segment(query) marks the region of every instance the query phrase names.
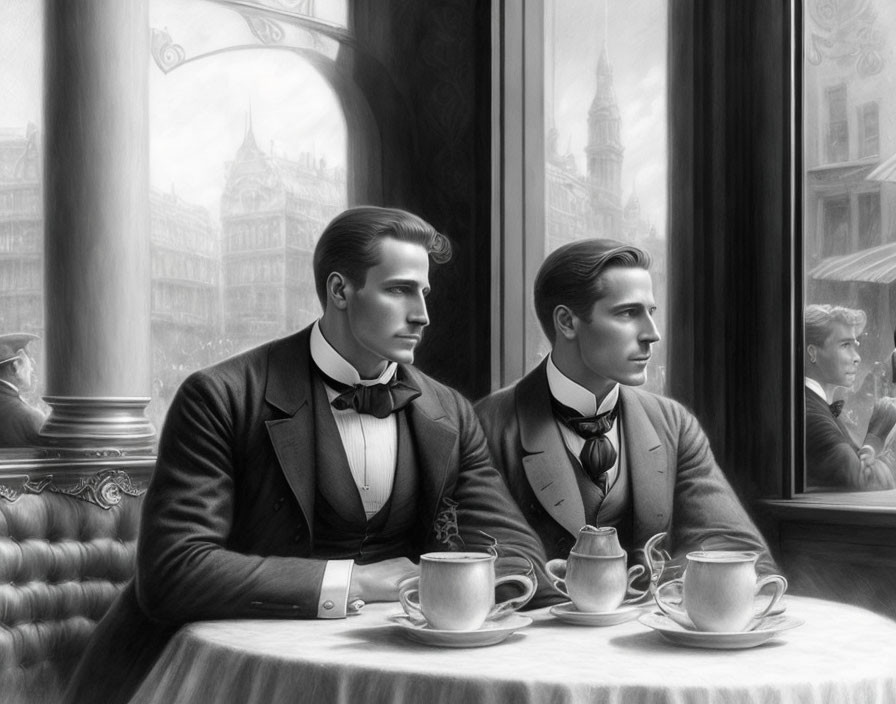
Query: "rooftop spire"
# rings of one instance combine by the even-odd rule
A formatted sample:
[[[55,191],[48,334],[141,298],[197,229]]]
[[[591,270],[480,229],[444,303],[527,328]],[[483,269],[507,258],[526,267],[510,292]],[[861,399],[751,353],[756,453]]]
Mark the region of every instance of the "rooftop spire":
[[[244,138],[242,144],[239,148],[237,154],[237,158],[242,158],[253,157],[262,153],[258,146],[254,135],[252,115],[251,102],[250,102],[245,121],[245,129]]]

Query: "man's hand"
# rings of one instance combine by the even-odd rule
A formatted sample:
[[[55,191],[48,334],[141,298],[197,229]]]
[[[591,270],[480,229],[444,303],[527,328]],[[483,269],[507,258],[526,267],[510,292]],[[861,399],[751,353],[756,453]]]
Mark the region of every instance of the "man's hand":
[[[865,438],[864,444],[873,447],[877,455],[881,453],[889,433],[896,425],[896,400],[885,396],[875,402]]]
[[[876,458],[876,450],[870,445],[863,445],[859,451],[859,457],[862,463],[863,469],[869,469]]]
[[[349,600],[360,599],[367,603],[398,600],[398,584],[405,579],[419,575],[419,567],[406,558],[395,558],[383,561],[364,565],[356,564],[353,568],[349,592]]]

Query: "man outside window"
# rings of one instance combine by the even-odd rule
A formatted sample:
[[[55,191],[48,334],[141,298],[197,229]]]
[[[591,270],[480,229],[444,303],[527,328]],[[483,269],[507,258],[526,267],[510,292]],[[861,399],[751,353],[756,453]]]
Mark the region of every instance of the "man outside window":
[[[493,455],[525,517],[540,536],[549,559],[566,558],[582,525],[614,526],[627,552],[639,551],[654,534],[668,532],[668,549],[679,561],[688,551],[702,549],[753,550],[759,552],[758,570],[771,573],[775,569],[765,543],[714,460],[709,443],[696,418],[677,402],[634,388],[644,383],[653,344],[660,339],[653,317],[655,306],[647,252],[613,240],[588,239],[565,245],[547,256],[536,277],[534,291],[536,313],[552,348],[550,355],[519,382],[480,401],[477,406]]]
[[[99,626],[68,694],[70,702],[126,701],[175,629],[187,621],[228,618],[339,618],[366,602],[396,600],[400,581],[419,572],[414,560],[429,550],[486,550],[496,542],[499,555],[521,555],[540,568],[545,554],[491,463],[485,438],[471,405],[461,395],[410,366],[428,320],[429,260],[441,261],[451,254],[447,240],[421,219],[402,210],[364,207],[347,210],[328,225],[314,251],[314,277],[324,316],[303,331],[243,353],[187,378],[172,403],[160,441],[157,466],[144,501],[135,579]]]
[[[805,316],[805,378],[806,484],[808,489],[833,490],[876,490],[896,488],[896,458],[885,442],[896,421],[896,410],[891,399],[879,399],[874,406],[862,447],[855,443],[842,419],[844,400],[834,401],[833,396],[837,387],[850,388],[854,386],[860,360],[858,339],[867,323],[864,311],[837,306],[813,304],[806,307]]]
[[[45,419],[43,413],[29,405],[19,394],[32,388],[34,381],[34,362],[27,350],[28,344],[37,339],[36,335],[25,333],[0,334],[0,447],[7,448],[24,447],[37,444],[39,440],[39,431]]]

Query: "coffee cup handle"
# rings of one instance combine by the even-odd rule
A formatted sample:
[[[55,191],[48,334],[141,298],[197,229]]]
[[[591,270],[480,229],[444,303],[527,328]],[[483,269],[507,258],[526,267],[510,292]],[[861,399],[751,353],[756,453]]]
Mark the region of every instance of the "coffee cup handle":
[[[495,605],[490,612],[488,619],[504,616],[522,607],[531,599],[535,592],[536,588],[534,580],[525,575],[508,575],[497,579],[495,582],[495,588],[503,584],[515,582],[519,584],[523,587],[524,593],[519,596],[503,601]]]
[[[788,586],[787,581],[782,575],[770,575],[763,578],[757,582],[754,594],[758,596],[759,592],[766,586],[770,584],[775,584],[775,592],[767,605],[763,608],[754,613],[752,621],[754,627],[776,606],[784,594]]]
[[[425,618],[422,613],[419,600],[419,576],[415,576],[402,581],[399,585],[399,591],[398,596],[402,607],[412,622],[425,622]]]
[[[548,573],[551,578],[553,587],[566,596],[569,597],[568,591],[566,587],[565,579],[567,567],[567,560],[557,558],[547,562],[545,566]]]
[[[693,628],[686,611],[682,608],[663,599],[664,591],[674,586],[683,591],[683,579],[678,579],[672,580],[658,586],[653,593],[654,599],[660,610],[678,624],[688,628]]]
[[[648,591],[647,589],[643,590],[636,589],[632,586],[635,580],[641,577],[646,571],[645,567],[640,564],[636,564],[628,569],[627,588],[626,592],[628,596],[623,603],[630,604],[638,601],[644,598]]]

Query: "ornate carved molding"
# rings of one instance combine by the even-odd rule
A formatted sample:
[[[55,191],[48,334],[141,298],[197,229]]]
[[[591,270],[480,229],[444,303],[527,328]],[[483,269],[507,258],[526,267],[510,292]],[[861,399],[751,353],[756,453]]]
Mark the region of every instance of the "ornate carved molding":
[[[52,474],[37,480],[27,479],[22,485],[21,489],[15,489],[7,485],[0,484],[0,498],[13,502],[25,494],[40,494],[46,491],[70,496],[96,505],[104,509],[109,509],[120,503],[124,495],[139,496],[146,492],[144,482],[134,483],[126,471],[119,469],[110,469],[101,471],[89,477],[81,478],[74,487],[56,485]]]
[[[19,498],[21,492],[14,489],[6,485],[0,484],[0,498],[7,500],[7,501],[12,502]]]
[[[879,73],[884,65],[885,35],[875,26],[878,18],[870,0],[810,0],[806,4],[813,28],[807,32],[806,49],[806,58],[812,65],[820,65],[826,58],[844,66],[854,64],[858,75],[865,77]]]
[[[138,497],[146,491],[145,487],[135,486],[126,472],[122,470],[114,469],[100,472],[88,478],[81,479],[74,488],[65,488],[56,486],[51,480],[46,486],[50,491],[68,495],[97,505],[104,509],[108,509],[122,501],[122,494]]]

